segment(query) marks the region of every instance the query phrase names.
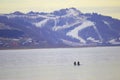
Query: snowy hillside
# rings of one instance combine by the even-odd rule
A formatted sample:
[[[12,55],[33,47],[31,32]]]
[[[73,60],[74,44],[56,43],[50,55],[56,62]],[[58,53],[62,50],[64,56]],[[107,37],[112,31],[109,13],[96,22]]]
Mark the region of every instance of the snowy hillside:
[[[15,12],[10,14],[6,14],[0,15],[0,46],[1,48],[22,47],[34,47],[38,48],[45,47],[72,47],[91,46],[116,46],[120,45],[120,20],[112,18],[113,17],[105,16],[95,13],[86,13],[84,14],[75,8],[66,8],[68,9],[63,9],[55,11],[50,13],[38,12],[30,12],[25,14],[18,11]]]

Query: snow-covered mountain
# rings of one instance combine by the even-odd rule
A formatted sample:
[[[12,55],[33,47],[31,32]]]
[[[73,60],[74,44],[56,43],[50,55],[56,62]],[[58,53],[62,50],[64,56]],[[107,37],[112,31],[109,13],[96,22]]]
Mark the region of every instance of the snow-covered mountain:
[[[32,11],[28,13],[22,13],[18,11],[15,12],[10,14],[6,14],[0,15],[0,46],[3,47],[19,47],[23,46],[35,47],[71,47],[90,46],[107,46],[120,45],[120,20],[112,18],[113,17],[105,16],[95,13],[83,13],[78,10],[75,8],[66,8],[68,9],[63,9],[49,13],[39,12],[34,12]]]

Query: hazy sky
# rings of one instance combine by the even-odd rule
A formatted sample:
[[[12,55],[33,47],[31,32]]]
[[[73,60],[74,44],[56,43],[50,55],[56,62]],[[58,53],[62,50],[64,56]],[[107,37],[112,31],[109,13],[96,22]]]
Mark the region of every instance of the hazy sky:
[[[79,9],[83,12],[85,13],[86,12],[97,12],[102,14],[111,16],[117,18],[119,18],[120,20],[120,0],[0,0],[0,13],[8,13],[16,11],[28,12],[31,11],[39,11],[39,12],[43,11],[48,12],[56,10],[63,8],[65,8],[74,7]]]

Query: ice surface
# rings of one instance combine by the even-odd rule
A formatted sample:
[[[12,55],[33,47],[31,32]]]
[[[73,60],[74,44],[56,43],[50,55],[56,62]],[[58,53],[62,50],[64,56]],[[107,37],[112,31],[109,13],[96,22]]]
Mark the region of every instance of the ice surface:
[[[120,47],[99,47],[95,48],[67,48],[49,49],[38,49],[20,50],[1,50],[0,53],[0,80],[120,80],[120,75],[119,77],[120,71],[120,56],[119,51],[120,53]],[[74,66],[73,63],[75,61],[80,61],[81,65],[82,66]]]

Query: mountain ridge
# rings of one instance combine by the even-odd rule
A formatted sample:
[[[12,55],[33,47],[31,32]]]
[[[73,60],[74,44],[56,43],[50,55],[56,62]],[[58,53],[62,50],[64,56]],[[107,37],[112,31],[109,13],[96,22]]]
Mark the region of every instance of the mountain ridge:
[[[67,9],[62,9],[54,11],[50,13],[38,12],[33,12],[33,11],[26,13],[27,14],[17,11],[13,13],[0,15],[0,31],[2,31],[2,33],[0,32],[1,35],[5,35],[4,36],[0,36],[0,47],[8,48],[15,47],[34,47],[38,48],[51,47],[70,47],[97,46],[119,46],[120,44],[120,20],[118,19],[113,18],[109,16],[105,16],[100,14],[94,13],[83,13],[77,9],[75,8],[65,8]],[[10,33],[10,29],[14,34],[14,31],[18,32],[19,36],[13,38],[12,35],[10,38],[9,34],[5,34],[5,30],[9,31]],[[7,37],[3,37],[5,36],[9,36],[9,38]]]

